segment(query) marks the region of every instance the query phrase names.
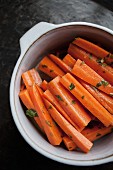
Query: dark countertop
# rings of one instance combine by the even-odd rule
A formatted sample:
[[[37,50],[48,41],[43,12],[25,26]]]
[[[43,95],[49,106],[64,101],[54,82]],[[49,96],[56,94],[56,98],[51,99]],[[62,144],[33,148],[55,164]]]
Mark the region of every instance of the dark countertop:
[[[62,0],[22,0],[24,1],[16,0],[15,1],[9,0],[1,0],[0,3],[0,71],[0,99],[1,97],[0,104],[0,170],[18,170],[26,168],[27,169],[34,169],[32,170],[38,169],[40,170],[45,168],[51,170],[63,169],[70,170],[68,169],[77,170],[83,170],[81,169],[88,170],[93,170],[98,168],[102,168],[104,170],[108,169],[109,170],[113,169],[113,163],[109,163],[104,165],[89,167],[77,167],[65,165],[54,161],[47,158],[38,153],[27,144],[22,137],[16,127],[12,117],[9,102],[9,87],[11,75],[16,62],[18,58],[20,53],[19,42],[20,37],[29,29],[33,26],[41,21],[44,21],[54,23],[61,23],[73,21],[85,21],[94,23],[102,25],[107,27],[113,30],[113,0],[108,0],[110,1],[104,0],[97,1],[87,0],[68,0],[70,1]]]

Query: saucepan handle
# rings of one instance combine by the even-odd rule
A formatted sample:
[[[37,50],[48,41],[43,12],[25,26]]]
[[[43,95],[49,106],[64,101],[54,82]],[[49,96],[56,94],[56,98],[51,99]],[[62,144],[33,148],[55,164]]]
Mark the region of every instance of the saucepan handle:
[[[34,42],[41,36],[45,33],[57,27],[57,25],[45,22],[41,22],[39,23],[34,26],[29,30],[20,38],[20,42],[21,54],[25,53],[27,50],[33,43]]]

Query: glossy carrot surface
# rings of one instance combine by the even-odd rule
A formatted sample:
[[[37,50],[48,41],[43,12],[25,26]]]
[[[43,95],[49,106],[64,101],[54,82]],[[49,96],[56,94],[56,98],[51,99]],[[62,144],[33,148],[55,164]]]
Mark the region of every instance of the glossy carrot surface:
[[[94,98],[78,81],[69,73],[67,73],[67,74],[63,76],[60,80],[60,81],[64,87],[65,86],[81,103],[96,117],[107,127],[110,125],[113,125],[113,118],[111,114]],[[72,82],[74,84],[75,88],[74,88],[70,91],[69,87]]]

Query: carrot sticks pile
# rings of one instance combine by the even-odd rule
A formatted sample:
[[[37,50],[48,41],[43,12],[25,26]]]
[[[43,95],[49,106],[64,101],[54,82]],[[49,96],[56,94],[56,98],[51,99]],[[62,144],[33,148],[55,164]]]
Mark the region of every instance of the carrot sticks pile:
[[[98,139],[113,131],[113,68],[111,67],[113,55],[109,52],[95,44],[86,40],[82,38],[77,38],[72,42],[70,43],[67,51],[67,55],[60,59],[57,55],[53,54],[49,54],[42,59],[38,65],[37,69],[33,68],[27,71],[22,74],[22,84],[20,90],[19,96],[26,108],[26,115],[32,117],[37,124],[39,128],[45,135],[48,141],[54,146],[63,144],[69,151],[75,150],[78,151],[82,151],[86,153],[90,151],[93,145],[93,142]],[[40,76],[39,71],[42,72],[52,79],[49,82]]]

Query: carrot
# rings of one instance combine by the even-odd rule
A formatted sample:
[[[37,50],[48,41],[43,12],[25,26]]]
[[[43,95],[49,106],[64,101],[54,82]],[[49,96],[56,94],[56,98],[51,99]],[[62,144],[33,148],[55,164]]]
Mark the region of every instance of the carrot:
[[[36,70],[36,69],[33,68],[33,69],[27,71],[22,74],[22,78],[25,85],[28,91],[29,89],[29,87],[33,85],[35,83],[39,85],[42,83],[42,80],[39,74]]]
[[[47,89],[43,94],[43,98],[44,97],[50,102],[55,106],[53,107],[57,107],[56,108],[62,115],[68,122],[69,120],[69,124],[70,122],[74,127],[78,127],[77,126],[73,121],[72,119],[71,121],[71,119],[62,108],[56,99],[51,92]]]
[[[84,49],[92,54],[93,54],[99,58],[104,58],[108,56],[109,54],[109,52],[105,50],[97,45],[96,45],[93,43],[86,40],[82,38],[77,38],[71,43],[75,44],[80,47]]]
[[[43,94],[43,89],[42,91],[41,87],[39,87],[36,83],[35,85],[41,97]]]
[[[50,143],[53,145],[60,145],[60,144],[62,141],[61,133],[58,128],[55,124],[53,120],[45,107],[45,106],[39,91],[38,90],[34,84],[30,89],[30,95],[36,111],[37,111],[41,122],[44,128],[44,130]]]
[[[67,73],[67,74],[63,76],[60,80],[60,81],[64,87],[65,87],[80,101],[92,114],[96,117],[107,127],[110,125],[113,125],[113,118],[111,114],[94,98],[78,81],[69,73]],[[72,83],[74,88],[71,90],[70,91],[70,86]]]
[[[47,89],[47,83],[49,83],[45,80],[43,80],[40,86],[45,92]]]
[[[100,91],[96,88],[95,87],[90,85],[82,80],[79,80],[79,81],[85,88],[86,89],[96,98],[99,102],[100,103],[112,114],[113,114],[113,98],[109,96],[101,91]]]
[[[79,132],[62,116],[58,111],[50,102],[45,99],[44,100],[46,107],[48,110],[50,114],[54,120],[67,135],[72,139],[75,143],[82,151],[87,152],[91,149],[92,145],[93,145],[92,142],[91,142]]]
[[[74,58],[78,59],[78,58],[83,61],[95,71],[101,76],[105,79],[110,83],[113,85],[113,68],[109,66],[105,63],[104,59],[99,59],[93,55],[76,46],[77,45],[70,44],[69,48],[68,49],[68,53],[74,57]]]
[[[93,142],[94,141],[106,135],[107,134],[111,133],[113,130],[113,126],[106,127],[101,125],[96,126],[98,125],[95,126],[90,128],[88,127],[86,127],[82,132],[82,134],[88,139]]]
[[[106,93],[110,95],[111,94],[113,94],[113,86],[112,86],[105,80],[92,69],[86,64],[84,63],[85,62],[78,59],[74,66],[72,70],[72,73],[83,80],[92,85],[96,87]]]
[[[113,114],[113,108],[112,110],[113,106],[113,98],[109,96],[101,91],[100,91],[96,88],[93,86],[92,86],[84,81],[80,79],[79,78],[79,82],[93,95],[106,109],[112,114]],[[90,59],[90,57],[91,56],[87,57],[86,55],[86,51],[84,54],[83,52],[83,58],[80,58],[80,55],[78,54],[82,54],[82,53],[79,53],[75,52],[73,48],[71,48],[72,52],[74,51],[76,56],[77,53],[77,57],[78,55],[81,60],[82,59],[84,59],[85,63],[89,57],[89,61],[90,60],[93,60],[92,59],[92,58]],[[95,119],[96,118],[92,115],[89,115],[94,117],[91,117],[91,119]],[[80,48],[78,52],[81,52]],[[72,46],[74,46],[73,44]]]
[[[69,136],[65,135],[63,138],[63,141],[66,147],[69,151],[75,150],[77,146],[76,145],[73,141],[73,140],[70,139]]]
[[[21,100],[26,107],[27,109],[31,109],[35,110],[34,106],[32,102],[28,92],[26,88],[25,90],[21,91],[20,90],[19,96]],[[43,133],[44,131],[44,130],[40,120],[38,116],[37,116],[35,117],[34,118],[34,119],[41,130]]]
[[[32,102],[28,92],[27,89],[25,89],[19,92],[19,96],[21,100],[28,110],[29,109],[34,109],[34,106]]]
[[[80,129],[83,129],[91,120],[90,116],[88,115],[83,107],[77,99],[73,96],[72,95],[68,90],[67,92],[67,88],[66,90],[59,81],[60,81],[60,77],[58,75],[57,77],[53,79],[53,80],[48,83],[48,87],[51,92],[57,100],[61,106],[68,115]],[[69,87],[72,88],[74,87]]]
[[[53,61],[46,56],[40,61],[40,62],[38,66],[39,71],[40,70],[52,78],[53,78],[59,75],[59,76],[63,76],[65,74]]]
[[[63,62],[69,66],[70,68],[74,68],[73,67],[76,61],[70,54],[68,54],[63,58]]]
[[[49,58],[56,64],[57,64],[59,68],[61,68],[65,73],[66,71],[66,73],[71,71],[71,69],[68,65],[63,62],[63,60],[62,60],[56,56],[52,54],[49,54]]]

